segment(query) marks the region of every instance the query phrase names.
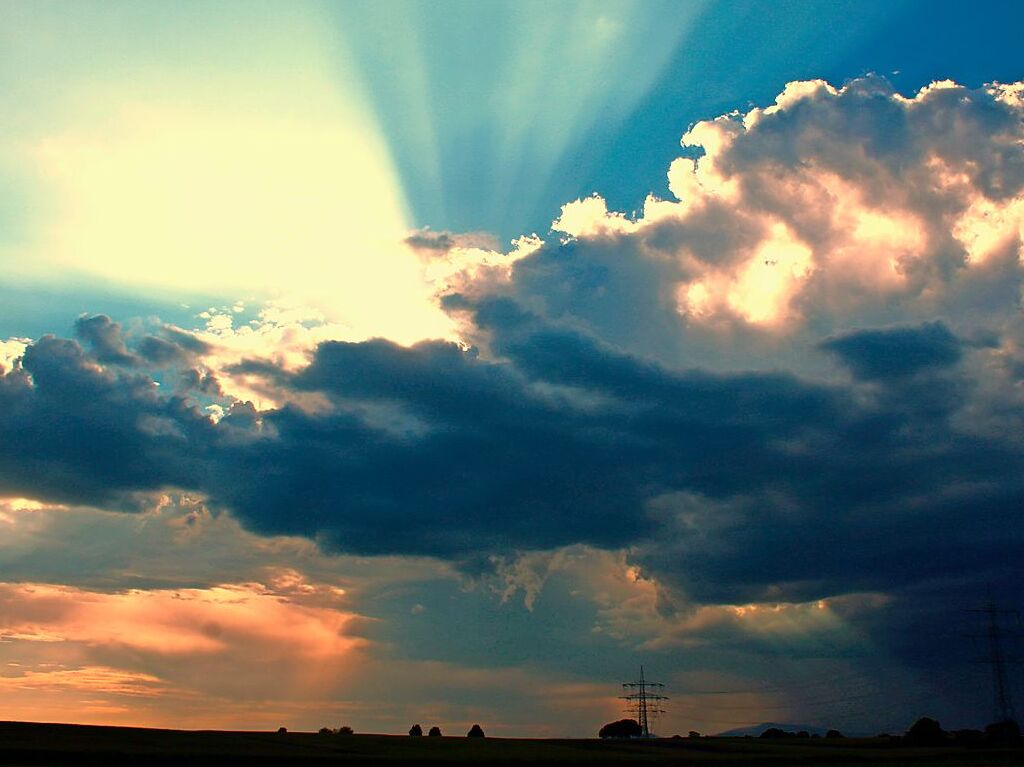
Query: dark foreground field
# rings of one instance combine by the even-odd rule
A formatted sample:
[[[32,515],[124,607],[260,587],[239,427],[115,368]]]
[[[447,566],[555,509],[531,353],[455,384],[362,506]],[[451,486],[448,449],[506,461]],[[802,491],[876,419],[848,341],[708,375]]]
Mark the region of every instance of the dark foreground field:
[[[632,742],[604,742],[597,740],[558,740],[437,738],[375,735],[329,736],[307,733],[184,731],[0,722],[0,765],[172,765],[176,767],[252,765],[447,765],[706,765],[889,765],[893,767],[915,767],[919,765],[1024,765],[1024,749],[913,748],[893,746],[878,740],[765,740],[734,738]]]

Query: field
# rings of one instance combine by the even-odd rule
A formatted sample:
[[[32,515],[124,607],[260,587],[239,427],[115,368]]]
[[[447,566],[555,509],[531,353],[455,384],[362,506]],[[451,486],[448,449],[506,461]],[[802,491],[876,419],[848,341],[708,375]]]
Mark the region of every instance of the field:
[[[308,733],[185,731],[0,722],[0,764],[7,765],[206,765],[345,765],[561,765],[797,765],[805,767],[820,765],[889,765],[893,767],[916,767],[920,765],[1024,765],[1024,748],[989,749],[948,746],[940,748],[899,747],[877,739],[767,741],[741,738],[686,739],[633,742],[589,740],[469,739],[458,737],[439,738],[378,735],[331,736]]]

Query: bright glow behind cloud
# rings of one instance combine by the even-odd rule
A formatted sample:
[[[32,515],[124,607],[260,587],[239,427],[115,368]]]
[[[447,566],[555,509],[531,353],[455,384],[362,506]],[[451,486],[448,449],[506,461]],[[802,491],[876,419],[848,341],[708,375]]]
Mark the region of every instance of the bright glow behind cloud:
[[[415,257],[399,245],[407,228],[404,199],[388,153],[358,85],[309,8],[296,8],[239,32],[228,51],[198,23],[176,22],[208,43],[183,52],[175,48],[175,36],[154,29],[158,14],[138,14],[98,35],[80,52],[83,68],[104,69],[88,55],[108,43],[128,55],[136,36],[150,36],[155,48],[141,68],[120,67],[93,81],[56,68],[60,87],[38,99],[63,117],[38,126],[24,125],[25,136],[11,152],[55,201],[35,218],[30,238],[6,258],[23,275],[38,279],[91,276],[179,295],[202,293],[227,298],[285,296],[303,301],[348,324],[354,337],[380,333],[404,341],[444,333],[447,324],[430,304]],[[20,21],[28,29],[47,20],[34,16]],[[24,53],[15,60],[32,65],[32,54]],[[205,14],[232,16],[227,10],[205,10]]]
[[[96,273],[115,280],[187,291],[199,288],[223,296],[282,294],[302,297],[359,327],[364,323],[385,334],[403,336],[405,323],[422,324],[429,310],[418,282],[417,263],[398,246],[404,227],[397,187],[380,149],[368,134],[343,122],[309,119],[295,125],[283,118],[223,116],[144,107],[125,110],[114,135],[63,136],[43,142],[39,151],[40,162],[63,194],[64,208],[53,230],[52,252],[59,267]]]

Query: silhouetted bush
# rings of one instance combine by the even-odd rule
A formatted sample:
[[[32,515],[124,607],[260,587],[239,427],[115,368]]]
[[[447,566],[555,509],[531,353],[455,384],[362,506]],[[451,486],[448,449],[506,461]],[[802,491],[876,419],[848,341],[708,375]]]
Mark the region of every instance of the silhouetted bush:
[[[989,742],[1003,744],[1015,743],[1021,739],[1021,734],[1019,725],[1013,719],[1008,719],[1003,721],[990,724],[985,727],[984,736]]]
[[[599,737],[604,738],[621,738],[638,737],[642,735],[642,728],[636,720],[630,719],[623,719],[611,723],[605,724],[599,731]]]
[[[831,729],[826,732],[825,738],[842,738],[845,736],[841,732],[835,729]]]
[[[348,726],[341,726],[337,731],[338,736],[350,736],[354,734],[354,732],[352,728]]]
[[[327,727],[322,727],[318,732],[319,735],[331,735],[333,734],[333,730]]]
[[[937,721],[928,717],[922,717],[908,730],[905,736],[905,741],[917,745],[932,745],[944,743],[946,740],[946,733]]]
[[[442,736],[442,732],[438,726],[434,726],[430,728],[428,733],[428,737],[438,737]]]
[[[688,734],[688,737],[692,739],[700,738],[701,734],[697,731],[690,730]]]
[[[288,732],[286,727],[282,727],[284,726],[278,728],[277,733],[280,734],[285,734]]]
[[[410,736],[418,737],[423,735],[422,727],[418,724],[414,724],[412,728],[410,728],[409,733]]]
[[[779,728],[773,728],[775,727],[767,729],[760,734],[759,738],[766,738],[770,739],[774,738],[795,737],[794,733],[785,731]]]
[[[485,734],[479,724],[474,724],[471,728],[467,734],[467,737],[474,738],[484,738]]]

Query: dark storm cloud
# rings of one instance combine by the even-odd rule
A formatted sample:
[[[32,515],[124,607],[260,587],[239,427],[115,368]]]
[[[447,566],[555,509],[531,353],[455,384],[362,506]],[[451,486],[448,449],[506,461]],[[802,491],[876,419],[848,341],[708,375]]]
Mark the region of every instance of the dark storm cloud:
[[[136,358],[128,352],[123,336],[121,325],[112,321],[110,317],[101,314],[92,316],[82,315],[75,321],[75,333],[78,338],[84,341],[90,346],[97,361],[107,364],[130,365],[136,363]]]
[[[808,420],[839,419],[833,395],[784,376],[713,377],[702,374],[674,374],[612,351],[572,332],[553,330],[506,302],[486,307],[491,328],[504,339],[511,362],[482,361],[473,351],[438,341],[405,348],[383,341],[321,344],[310,366],[293,376],[266,368],[281,387],[327,394],[336,405],[330,413],[309,414],[291,406],[260,414],[238,405],[216,427],[181,399],[161,396],[146,376],[104,370],[74,342],[46,337],[27,350],[21,369],[4,377],[6,449],[2,477],[5,491],[96,504],[128,491],[174,486],[205,492],[260,531],[319,535],[338,549],[368,553],[429,553],[458,558],[498,549],[543,548],[581,541],[620,546],[652,532],[645,499],[683,484],[718,494],[749,488],[783,468],[785,458],[768,443],[798,436]]]
[[[961,342],[943,323],[936,322],[913,328],[896,328],[881,330],[858,331],[831,338],[822,343],[822,348],[836,354],[858,378],[874,380],[908,377],[923,371],[945,368],[954,365],[962,357]]]
[[[182,365],[196,356],[211,352],[210,345],[192,334],[170,325],[162,325],[155,334],[144,334],[136,345],[136,354],[128,350],[129,338],[120,324],[104,314],[91,315],[83,314],[75,322],[74,328],[76,337],[87,345],[97,362],[108,365],[132,366],[141,363],[140,356],[147,362],[159,367],[163,366]]]
[[[139,354],[149,362],[155,365],[164,365],[178,362],[183,359],[182,350],[177,346],[163,339],[153,336],[146,336],[139,344]]]
[[[341,412],[313,417],[290,408],[262,416],[263,428],[277,437],[250,442],[226,460],[242,462],[214,495],[267,532],[322,532],[339,548],[371,553],[414,552],[464,558],[488,550],[549,547],[582,541],[617,547],[653,532],[644,501],[653,494],[690,483],[712,493],[731,493],[764,480],[785,467],[785,457],[766,443],[797,436],[810,421],[841,419],[833,395],[785,376],[756,375],[721,378],[699,374],[674,374],[615,352],[575,333],[551,330],[504,301],[486,307],[493,330],[498,316],[513,317],[505,346],[510,362],[488,362],[449,343],[424,343],[408,349],[383,341],[321,344],[311,365],[290,381],[290,387],[329,394]],[[410,424],[407,433],[376,429],[354,415],[358,405],[368,403],[393,410],[395,422]],[[259,466],[273,466],[260,480]]]
[[[1023,546],[1011,523],[1024,498],[1020,451],[1012,443],[958,434],[947,425],[957,396],[922,396],[921,388],[894,387],[887,398],[865,405],[840,386],[815,384],[786,374],[673,371],[614,350],[583,333],[542,320],[507,298],[460,304],[491,337],[499,362],[449,343],[429,342],[406,348],[382,340],[321,343],[308,367],[291,374],[263,363],[244,366],[282,390],[327,395],[331,408],[310,413],[292,406],[261,412],[239,402],[215,425],[181,398],[162,395],[145,374],[102,367],[75,342],[47,337],[27,349],[21,368],[2,378],[4,448],[0,449],[1,492],[80,503],[124,505],[131,492],[176,487],[204,493],[256,532],[315,536],[329,549],[367,554],[429,554],[470,563],[488,555],[584,542],[607,547],[634,546],[635,559],[653,574],[701,601],[808,598],[854,590],[887,589],[944,576],[1004,577]],[[928,325],[915,329],[867,331],[833,340],[847,354],[916,359],[918,372],[955,361],[955,339],[945,327]],[[979,515],[998,522],[1004,533],[995,539],[969,524]],[[940,382],[924,381],[923,391],[941,390]]]
[[[510,365],[487,363],[454,345],[428,342],[408,349],[380,340],[358,344],[330,343],[321,345],[311,365],[291,381],[297,389],[327,393],[340,409],[331,415],[313,417],[290,408],[263,417],[263,428],[278,435],[275,440],[255,441],[234,453],[239,484],[226,483],[216,497],[236,508],[246,507],[261,531],[321,533],[337,548],[366,553],[427,553],[458,557],[510,547],[548,547],[567,542],[568,519],[581,519],[572,537],[607,543],[634,536],[647,523],[622,509],[635,509],[641,500],[630,472],[636,460],[616,437],[615,424],[588,430],[588,417],[530,390],[531,381]],[[355,413],[367,403],[391,411],[397,427],[375,428]],[[245,479],[272,460],[275,471],[257,484]]]
[[[980,515],[1000,529],[1011,527],[1024,498],[1019,445],[958,433],[947,421],[966,400],[966,382],[946,376],[924,377],[911,386],[899,381],[874,403],[857,403],[843,388],[818,386],[783,374],[710,375],[695,370],[681,375],[602,348],[581,336],[541,325],[522,331],[529,321],[508,302],[493,301],[478,310],[480,326],[496,331],[496,348],[537,379],[602,391],[629,405],[630,413],[619,416],[623,435],[654,448],[637,469],[657,479],[643,487],[647,498],[667,492],[651,505],[662,526],[649,541],[637,539],[637,561],[649,566],[654,576],[680,584],[688,594],[702,600],[806,599],[849,590],[884,590],[922,580],[950,577],[1008,577],[1024,543],[1024,534],[1003,534],[998,541],[971,526]],[[843,337],[864,356],[876,350],[875,365],[883,366],[900,357],[904,369],[940,371],[959,360],[959,343],[943,325],[926,325],[916,329],[868,331]],[[686,504],[676,504],[671,490],[690,492]],[[865,352],[852,341],[863,336],[871,340]]]
[[[202,455],[212,435],[211,424],[181,398],[160,396],[152,378],[144,373],[97,365],[99,355],[108,356],[109,348],[102,346],[94,357],[73,341],[47,335],[26,349],[21,364],[0,380],[0,493],[78,503],[123,507],[132,492],[172,486],[187,487],[201,484]]]
[[[158,366],[171,365],[180,365],[188,363],[197,356],[209,353],[211,349],[210,345],[193,335],[172,326],[163,326],[160,330],[158,335],[145,335],[138,344],[138,352],[149,362]]]

